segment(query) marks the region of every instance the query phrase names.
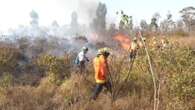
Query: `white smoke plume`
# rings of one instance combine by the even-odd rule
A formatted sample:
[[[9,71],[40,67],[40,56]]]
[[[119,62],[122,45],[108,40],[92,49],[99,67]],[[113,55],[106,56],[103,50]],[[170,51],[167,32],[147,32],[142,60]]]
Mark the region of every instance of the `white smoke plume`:
[[[93,19],[96,15],[96,11],[99,1],[100,0],[78,0],[78,6],[77,11],[80,21],[84,23],[85,24],[89,24]]]
[[[73,37],[77,36],[76,33],[70,33],[72,32],[70,27],[71,23],[65,24],[60,24],[56,21],[55,20],[50,24],[47,25],[49,26],[43,26],[39,25],[39,18],[41,18],[41,16],[39,16],[39,12],[35,9],[36,10],[29,10],[29,17],[32,19],[29,21],[29,25],[25,26],[26,25],[20,26],[10,31],[10,32],[12,35],[16,40],[21,38],[26,37],[31,41],[32,41],[38,38],[46,39],[48,42],[52,40],[53,40],[54,37],[57,37],[58,45],[56,49],[50,51],[49,53],[52,53],[56,55],[60,55],[60,57],[63,53],[63,49],[67,51],[67,49],[71,50],[75,50],[78,52],[82,46],[86,46],[89,47],[92,53],[95,53],[96,49],[96,47],[91,43],[93,42],[88,42],[79,44],[78,42],[75,42]],[[71,10],[71,7],[69,7],[71,11],[72,10],[75,11],[77,13],[78,17],[79,32],[81,32],[82,33],[77,33],[79,37],[80,36],[84,36],[88,38],[91,37],[91,33],[90,30],[89,25],[92,21],[96,15],[96,10],[98,6],[99,2],[99,0],[77,0],[74,2],[72,2],[76,0],[72,0],[71,3],[76,3],[76,9],[74,6]],[[69,4],[69,2],[71,1],[67,0],[62,1],[67,4],[65,5]],[[63,14],[66,16],[72,17],[71,16],[71,15],[65,13],[61,13]],[[33,41],[31,45],[35,45]],[[87,40],[90,41],[90,39]]]

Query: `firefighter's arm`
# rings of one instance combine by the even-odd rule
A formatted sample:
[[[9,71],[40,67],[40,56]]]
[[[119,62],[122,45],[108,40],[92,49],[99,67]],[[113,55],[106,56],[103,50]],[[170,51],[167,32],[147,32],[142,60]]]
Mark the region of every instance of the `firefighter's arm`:
[[[89,61],[88,57],[85,57],[86,61],[89,62]]]

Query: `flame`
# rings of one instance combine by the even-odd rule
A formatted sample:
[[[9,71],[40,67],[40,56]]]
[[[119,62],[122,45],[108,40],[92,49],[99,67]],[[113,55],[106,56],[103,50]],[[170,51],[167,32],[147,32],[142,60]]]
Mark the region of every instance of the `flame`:
[[[113,39],[119,42],[123,49],[128,50],[129,50],[129,49],[131,45],[131,41],[129,37],[123,34],[117,34],[117,35],[113,37]]]

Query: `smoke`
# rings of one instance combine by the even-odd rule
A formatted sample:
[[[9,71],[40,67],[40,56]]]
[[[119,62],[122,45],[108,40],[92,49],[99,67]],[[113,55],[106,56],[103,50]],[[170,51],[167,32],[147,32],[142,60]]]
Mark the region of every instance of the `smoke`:
[[[62,38],[67,38],[74,37],[78,35],[86,35],[90,33],[90,29],[89,24],[92,22],[96,15],[96,10],[98,6],[99,0],[76,0],[70,1],[66,0],[62,2],[61,5],[64,4],[65,8],[69,3],[71,7],[74,4],[78,8],[74,8],[75,6],[69,9],[70,10],[74,10],[71,12],[76,12],[72,14],[77,16],[76,17],[76,19],[79,21],[75,21],[75,19],[71,19],[73,20],[68,24],[58,24],[58,22],[54,20],[50,25],[45,26],[41,26],[40,20],[41,16],[39,16],[39,12],[36,11],[38,10],[33,10],[29,13],[29,17],[31,18],[28,25],[17,27],[19,28],[12,29],[11,34],[12,34],[17,37],[22,37],[26,36],[33,37],[43,37],[54,36]],[[71,18],[75,18],[74,16],[72,17],[67,13],[62,13],[62,15],[68,16]],[[72,24],[76,26],[71,27]],[[76,22],[76,24],[73,23]]]
[[[95,18],[96,14],[96,10],[98,6],[99,0],[78,0],[78,6],[77,11],[79,18],[80,22],[84,24],[88,24]]]
[[[29,21],[29,25],[25,26],[20,26],[16,29],[12,29],[10,32],[16,41],[14,42],[19,44],[16,45],[20,45],[17,41],[22,38],[24,38],[24,37],[28,39],[29,45],[26,49],[26,53],[30,54],[26,55],[31,57],[42,52],[46,51],[51,54],[58,56],[62,56],[65,50],[66,51],[72,51],[79,52],[81,48],[81,47],[86,46],[90,48],[89,54],[96,53],[97,50],[95,45],[93,44],[96,42],[91,42],[90,37],[95,37],[91,31],[89,24],[94,21],[93,20],[96,16],[96,12],[99,2],[99,0],[77,0],[77,4],[78,2],[77,9],[72,12],[74,12],[72,16],[68,14],[64,16],[69,16],[73,20],[68,24],[59,24],[55,19],[50,25],[46,26],[42,26],[39,24],[41,16],[39,16],[39,12],[36,11],[38,10],[33,10],[29,13],[29,17],[32,19]],[[87,38],[88,42],[79,43],[79,42],[74,40],[74,37],[80,37],[78,36],[83,36]],[[39,43],[35,43],[35,41],[40,41]],[[35,48],[40,48],[41,47],[44,49],[37,49]],[[67,4],[70,2],[66,0]],[[51,43],[55,41],[57,42],[55,43]],[[75,20],[76,24],[74,24],[74,22]],[[48,48],[51,47],[53,48]],[[27,52],[30,51],[32,52]]]

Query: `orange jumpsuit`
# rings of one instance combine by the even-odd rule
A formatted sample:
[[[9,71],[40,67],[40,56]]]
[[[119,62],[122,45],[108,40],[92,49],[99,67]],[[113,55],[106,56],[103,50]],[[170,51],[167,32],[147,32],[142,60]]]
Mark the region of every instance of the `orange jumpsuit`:
[[[110,90],[108,91],[112,92],[111,88],[111,84],[109,80],[107,80],[107,77],[106,77],[108,73],[108,66],[107,59],[102,55],[98,55],[100,56],[95,57],[93,61],[95,62],[93,62],[94,64],[95,74],[96,86],[93,94],[91,98],[94,100],[96,100],[96,99],[102,90],[104,86],[105,88],[106,86],[107,90]]]
[[[99,56],[94,58],[94,63],[93,61],[94,65],[95,73],[95,77],[96,83],[100,83],[101,84],[106,82],[106,78],[108,70],[108,66],[107,59],[102,55]]]

